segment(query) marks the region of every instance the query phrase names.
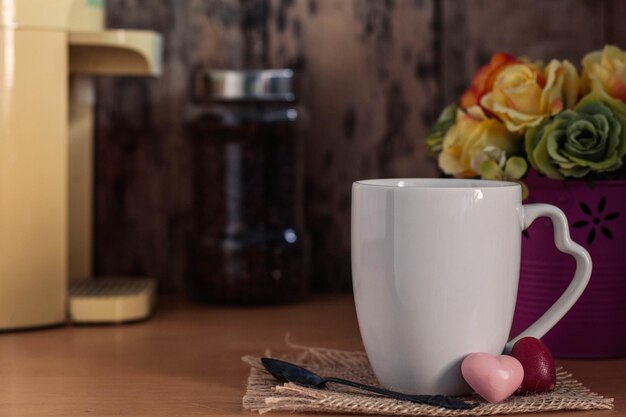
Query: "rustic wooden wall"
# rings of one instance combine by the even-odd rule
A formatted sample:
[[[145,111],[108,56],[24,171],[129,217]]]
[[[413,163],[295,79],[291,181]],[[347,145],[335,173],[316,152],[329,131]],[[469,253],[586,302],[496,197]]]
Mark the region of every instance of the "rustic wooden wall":
[[[192,192],[191,185],[191,145],[182,132],[188,107],[187,82],[191,70],[200,65],[225,68],[293,67],[302,78],[301,99],[310,116],[303,140],[305,144],[306,214],[313,245],[313,276],[316,287],[330,289],[349,287],[349,221],[351,181],[364,177],[437,176],[437,169],[427,156],[422,141],[426,129],[444,103],[454,100],[467,84],[474,70],[495,51],[505,50],[535,58],[563,57],[578,62],[585,52],[612,41],[626,48],[626,31],[620,20],[626,6],[617,0],[509,0],[505,2],[479,0],[108,0],[108,26],[158,30],[165,35],[165,62],[163,76],[158,79],[113,78],[100,80],[96,153],[96,272],[101,273],[149,274],[158,277],[165,290],[181,291],[184,273],[189,266],[186,238],[190,228]]]

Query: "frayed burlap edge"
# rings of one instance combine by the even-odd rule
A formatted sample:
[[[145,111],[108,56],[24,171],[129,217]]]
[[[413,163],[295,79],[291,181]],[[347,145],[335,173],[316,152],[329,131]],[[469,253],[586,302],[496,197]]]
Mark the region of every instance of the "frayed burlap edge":
[[[259,357],[246,356],[241,359],[251,367],[246,394],[243,398],[243,408],[262,413],[274,411],[362,414],[414,416],[456,416],[510,414],[563,410],[607,410],[613,408],[613,399],[603,397],[590,391],[561,368],[557,369],[557,387],[553,392],[528,396],[513,396],[503,403],[495,404],[488,403],[476,396],[466,398],[469,400],[479,402],[480,406],[472,410],[452,410],[390,399],[378,396],[359,393],[352,390],[333,385],[327,389],[313,389],[301,387],[290,383],[280,384],[263,368]],[[378,385],[373,374],[365,353],[293,345],[289,344],[292,349],[290,353],[280,357],[303,366],[322,375],[341,377],[371,384]],[[272,356],[267,351],[266,356]]]

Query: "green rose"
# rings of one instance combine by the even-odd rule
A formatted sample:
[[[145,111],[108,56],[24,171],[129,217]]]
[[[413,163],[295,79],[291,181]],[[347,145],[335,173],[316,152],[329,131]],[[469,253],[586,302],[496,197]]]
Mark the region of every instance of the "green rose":
[[[433,155],[437,155],[441,152],[443,139],[450,128],[455,124],[457,110],[458,106],[454,103],[444,108],[436,123],[431,127],[427,133],[426,142],[429,152]]]
[[[626,151],[626,103],[591,92],[579,102],[574,109],[564,111],[526,132],[525,143],[529,162],[540,172],[551,178],[560,179],[567,177],[581,178],[590,173],[599,173],[619,169]]]

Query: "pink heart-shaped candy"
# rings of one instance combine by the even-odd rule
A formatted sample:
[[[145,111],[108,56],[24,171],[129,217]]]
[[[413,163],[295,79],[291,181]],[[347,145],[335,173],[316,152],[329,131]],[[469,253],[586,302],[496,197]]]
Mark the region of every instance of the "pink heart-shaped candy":
[[[503,401],[515,392],[521,384],[524,376],[524,371],[522,365],[516,358],[506,355],[497,356],[486,353],[472,353],[463,360],[461,368],[463,376],[468,384],[482,397],[492,403],[497,403]]]

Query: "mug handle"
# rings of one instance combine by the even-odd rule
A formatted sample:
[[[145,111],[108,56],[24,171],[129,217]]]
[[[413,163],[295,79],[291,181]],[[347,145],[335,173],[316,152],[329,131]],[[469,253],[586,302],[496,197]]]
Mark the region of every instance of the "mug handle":
[[[565,291],[559,298],[537,321],[506,344],[504,352],[510,352],[514,344],[521,338],[530,337],[540,338],[544,335],[567,313],[583,292],[589,281],[592,269],[591,257],[586,249],[571,240],[569,233],[568,221],[564,213],[558,207],[548,204],[529,204],[522,207],[522,222],[523,230],[529,227],[536,218],[544,216],[551,219],[554,229],[554,240],[557,248],[562,252],[572,255],[576,261],[576,269],[573,279]]]

